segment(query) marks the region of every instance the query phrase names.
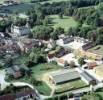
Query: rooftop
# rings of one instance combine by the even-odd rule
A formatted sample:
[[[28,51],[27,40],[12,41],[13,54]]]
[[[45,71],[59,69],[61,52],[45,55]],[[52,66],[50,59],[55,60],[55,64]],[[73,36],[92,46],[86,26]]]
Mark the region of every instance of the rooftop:
[[[51,72],[50,74],[53,78],[56,83],[56,84],[60,84],[61,83],[70,81],[76,79],[80,78],[80,76],[78,72],[76,70],[72,69],[70,70],[61,70],[63,71],[59,70],[61,71]]]

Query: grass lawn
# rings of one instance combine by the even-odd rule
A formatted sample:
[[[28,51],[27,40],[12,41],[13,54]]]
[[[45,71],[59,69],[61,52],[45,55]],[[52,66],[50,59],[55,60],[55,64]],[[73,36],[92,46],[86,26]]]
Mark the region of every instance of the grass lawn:
[[[96,53],[103,56],[103,45],[98,45],[94,47],[89,49],[88,51]]]
[[[47,95],[49,96],[51,92],[51,88],[45,83],[43,81],[43,84],[39,86],[36,86],[36,88],[39,92],[40,94]]]
[[[40,64],[33,67],[32,66],[33,77],[34,75],[37,79],[41,79],[42,75],[47,72],[54,71],[60,69],[61,69],[61,67],[57,65],[50,63],[51,64],[46,63],[44,64]]]
[[[100,100],[103,100],[103,87],[102,89],[99,89],[96,91],[96,95],[97,93],[102,99]]]
[[[81,100],[99,100],[103,100],[103,98],[101,99],[101,97],[97,94],[91,94],[89,95],[84,95]]]
[[[60,19],[58,15],[50,15],[49,18],[52,19],[52,23],[54,23],[50,25],[54,27],[54,28],[61,27],[65,29],[66,31],[71,27],[75,27],[79,24],[71,17],[65,16],[63,16],[63,19]]]
[[[73,81],[72,81],[62,85],[57,86],[57,88],[56,93],[60,93],[64,92],[75,89],[82,88],[87,86],[87,84],[80,79],[77,80]]]
[[[81,98],[83,98],[83,100],[103,100],[103,87],[102,89],[98,89],[96,92],[89,94],[85,95]]]

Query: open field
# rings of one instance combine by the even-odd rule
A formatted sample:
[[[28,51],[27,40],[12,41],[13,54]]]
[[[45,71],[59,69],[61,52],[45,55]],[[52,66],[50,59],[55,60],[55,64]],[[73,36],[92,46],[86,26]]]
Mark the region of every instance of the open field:
[[[76,80],[66,83],[62,85],[57,86],[56,93],[60,93],[68,91],[72,89],[72,90],[75,89],[82,88],[87,86],[87,84],[80,79],[79,79],[77,80]]]
[[[42,85],[36,86],[36,88],[39,92],[40,94],[47,95],[49,96],[51,92],[51,88],[45,83],[43,81]]]
[[[89,49],[88,51],[96,53],[103,56],[103,45],[98,45],[94,47]]]
[[[65,29],[66,31],[71,27],[76,27],[78,24],[72,17],[64,16],[63,17],[61,20],[58,15],[50,15],[49,18],[52,19],[52,23],[51,26],[55,27],[53,28],[61,27]]]
[[[46,64],[40,64],[36,66],[32,67],[33,76],[34,76],[38,79],[42,79],[43,74],[47,72],[59,70],[57,69],[61,69],[60,65],[59,67],[58,65],[45,63]]]
[[[40,3],[43,3],[41,4],[48,3],[58,2],[67,1],[71,1],[69,0],[48,0]]]

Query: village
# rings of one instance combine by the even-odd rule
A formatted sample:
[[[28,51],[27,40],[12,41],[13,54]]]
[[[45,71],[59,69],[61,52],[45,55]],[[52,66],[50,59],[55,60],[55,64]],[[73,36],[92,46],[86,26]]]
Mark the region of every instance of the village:
[[[48,36],[49,32],[53,33],[52,28],[46,33],[40,36],[37,34],[40,34],[40,29],[38,28],[39,32],[36,33],[37,30],[33,31],[33,29],[31,25],[30,24],[31,19],[30,16],[24,13],[20,13],[15,16],[13,16],[14,18],[15,23],[10,24],[9,29],[5,28],[6,32],[0,31],[0,91],[0,100],[50,100],[47,98],[55,97],[55,99],[49,99],[52,100],[82,100],[81,97],[86,93],[90,92],[94,92],[98,90],[103,88],[103,45],[98,43],[98,44],[94,43],[93,39],[95,38],[93,36],[92,39],[88,39],[83,37],[78,36],[74,36],[73,34],[68,35],[68,34],[60,29],[61,31],[56,35],[56,39],[51,36],[52,35]],[[20,2],[12,1],[8,0],[4,2],[3,6],[19,5]],[[9,20],[9,16],[0,16],[0,20]],[[23,22],[20,25],[21,20],[17,19],[21,18]],[[61,99],[57,99],[56,96],[61,97]],[[46,27],[48,26],[43,25]],[[18,22],[15,21],[18,20]],[[36,25],[33,26],[36,27]],[[42,30],[43,31],[46,29]],[[9,98],[11,99],[6,99]]]

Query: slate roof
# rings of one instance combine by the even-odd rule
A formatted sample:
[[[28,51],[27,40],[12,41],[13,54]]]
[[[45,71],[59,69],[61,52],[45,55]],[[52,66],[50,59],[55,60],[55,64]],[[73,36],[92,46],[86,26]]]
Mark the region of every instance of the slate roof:
[[[80,78],[80,77],[79,73],[75,70],[62,70],[64,71],[59,71],[50,73],[50,74],[53,78],[56,83],[56,84],[60,84],[61,83],[70,81],[76,79]]]
[[[38,97],[37,93],[33,90],[29,90],[31,91],[19,92],[15,94],[9,94],[1,96],[0,95],[0,100],[15,100],[29,95],[33,95],[34,97]]]
[[[63,39],[64,44],[66,44],[75,40],[74,39],[73,37],[67,37]]]
[[[0,100],[15,100],[15,99],[14,95],[10,94],[7,95],[1,96],[0,95]]]
[[[20,92],[15,95],[16,98],[26,97],[24,96],[32,95],[36,95],[36,92],[32,90],[29,91],[24,92]]]
[[[83,77],[89,82],[96,80],[86,72],[82,72],[84,73],[81,73],[82,77]]]

